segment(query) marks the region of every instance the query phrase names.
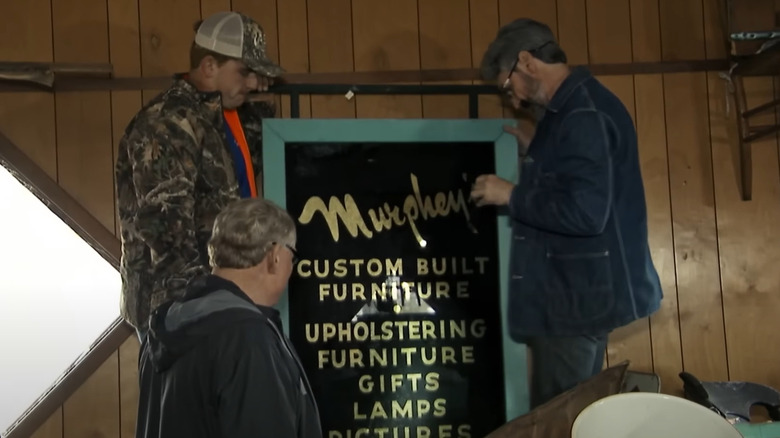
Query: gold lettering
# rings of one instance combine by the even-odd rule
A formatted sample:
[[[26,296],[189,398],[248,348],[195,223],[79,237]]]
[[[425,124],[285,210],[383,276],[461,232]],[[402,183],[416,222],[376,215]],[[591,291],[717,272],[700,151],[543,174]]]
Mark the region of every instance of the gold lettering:
[[[365,267],[367,274],[372,277],[402,276],[404,271],[402,258],[389,259],[382,259],[372,258],[367,261],[362,259],[341,259],[331,260],[325,259],[301,260],[297,265],[297,274],[302,278],[309,278],[313,275],[324,280],[331,275],[338,278],[343,278],[352,276],[357,277],[361,277],[361,268]]]
[[[424,416],[429,412],[430,412],[431,404],[428,400],[422,399],[418,400],[417,401],[417,408],[418,418],[420,418]]]
[[[373,391],[374,383],[370,375],[364,375],[359,378],[358,383],[359,388],[361,392],[365,394],[369,394]]]
[[[474,357],[473,346],[464,346],[462,349],[462,357],[461,359],[464,364],[471,364],[475,362]]]
[[[490,258],[477,256],[475,257],[441,257],[429,259],[421,258],[417,258],[417,274],[421,276],[432,274],[437,276],[450,275],[471,275],[476,274],[481,275],[485,275],[486,264]]]
[[[367,272],[370,276],[375,277],[379,276],[382,272],[382,265],[380,259],[369,259],[366,265]]]
[[[387,414],[381,402],[377,401],[376,403],[375,401],[370,417],[372,420],[378,418],[384,418],[384,419],[388,418]]]
[[[375,377],[368,375],[362,375],[358,381],[358,387],[361,392],[365,394],[370,394],[376,391],[380,393],[385,393],[388,386],[390,392],[394,393],[399,391],[408,392],[410,388],[412,393],[416,393],[423,387],[426,391],[431,392],[438,390],[439,386],[439,374],[434,372],[424,374],[420,373],[394,374],[387,375],[381,374]],[[425,383],[424,387],[420,384],[424,381]]]
[[[436,417],[443,417],[446,413],[446,400],[440,398],[435,400],[434,401],[434,411],[433,415]]]
[[[330,323],[309,323],[305,324],[306,341],[310,343],[327,343],[334,339],[341,342],[392,341],[414,340],[465,339],[469,337],[480,339],[484,337],[487,330],[486,320],[482,319],[476,319],[469,322],[465,320],[442,320],[437,323],[429,320],[389,321],[365,321]],[[421,347],[425,349],[435,348],[433,347]]]
[[[432,373],[428,373],[425,377],[426,382],[425,389],[431,392],[437,391],[439,388],[439,377],[440,377],[439,373],[433,372]]]
[[[367,418],[365,414],[363,414],[359,413],[359,406],[358,402],[354,402],[353,405],[353,418],[356,420],[363,420]]]
[[[418,275],[427,275],[429,271],[428,264],[428,260],[426,259],[418,258],[417,263],[417,271]]]
[[[442,364],[445,364],[450,363],[455,364],[457,363],[455,359],[455,350],[453,347],[449,346],[443,346],[441,350],[442,352]]]
[[[388,203],[385,203],[382,208],[376,210],[370,209],[368,213],[374,228],[377,232],[381,232],[385,230],[389,230],[394,226],[400,226],[405,223],[406,219],[400,217],[399,207],[395,206],[391,207]]]
[[[432,402],[425,399],[409,399],[401,401],[397,400],[378,401],[370,402],[370,413],[366,415],[359,402],[353,402],[353,418],[357,420],[363,420],[367,419],[372,420],[379,418],[383,419],[416,418],[422,418],[430,415],[441,418],[446,414],[446,399],[438,398]]]
[[[413,418],[413,406],[410,399],[405,402],[402,407],[399,402],[393,400],[392,408],[392,412],[393,418]]]
[[[338,278],[341,278],[346,277],[348,272],[346,266],[346,260],[344,259],[339,259],[334,261],[333,266],[334,266],[334,270],[333,275]]]
[[[337,197],[331,196],[327,207],[322,199],[317,196],[312,197],[307,200],[298,219],[301,224],[306,225],[313,219],[314,215],[318,212],[322,215],[328,227],[335,242],[339,242],[339,219],[352,237],[357,237],[359,230],[366,238],[371,238],[373,235],[372,231],[368,229],[358,208],[354,200],[350,194],[345,195],[343,204]]]
[[[456,296],[459,298],[467,298],[469,297],[468,288],[468,282],[466,281],[459,281],[457,282],[456,283]]]
[[[471,429],[469,424],[451,425],[453,424],[439,424],[433,428],[423,425],[416,426],[368,427],[363,427],[355,429],[339,430],[328,430],[327,438],[432,438],[432,433],[437,432],[436,438],[471,438]],[[392,418],[405,418],[410,419],[415,417],[414,409],[417,405],[416,400],[407,400],[403,402],[396,401],[391,403]],[[367,414],[359,414],[364,421]],[[457,435],[452,434],[457,430]]]
[[[352,195],[345,194],[342,201],[335,196],[330,196],[327,207],[322,197],[312,196],[306,202],[298,219],[301,224],[305,225],[309,224],[317,213],[321,214],[335,242],[339,242],[340,234],[339,222],[343,224],[350,236],[357,237],[361,234],[366,238],[371,239],[375,232],[382,232],[397,227],[408,225],[416,240],[421,246],[425,246],[425,240],[420,234],[416,223],[418,219],[428,220],[429,218],[446,217],[453,213],[459,213],[463,215],[467,223],[471,224],[465,195],[462,190],[434,193],[433,198],[429,195],[422,196],[416,175],[412,172],[410,176],[412,191],[404,200],[401,206],[385,203],[378,207],[368,209],[367,214],[373,228],[373,232],[368,226]]]
[[[297,272],[299,277],[303,278],[307,278],[311,276],[311,261],[309,260],[300,260],[298,264],[296,265],[297,267]]]

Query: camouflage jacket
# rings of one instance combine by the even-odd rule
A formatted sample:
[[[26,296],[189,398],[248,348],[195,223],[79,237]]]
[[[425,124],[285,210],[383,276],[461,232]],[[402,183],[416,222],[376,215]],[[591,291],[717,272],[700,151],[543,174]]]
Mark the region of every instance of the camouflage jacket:
[[[188,282],[197,276],[210,272],[206,247],[215,216],[231,201],[239,198],[239,190],[231,152],[226,140],[219,93],[202,93],[181,77],[176,77],[171,87],[146,104],[128,125],[120,142],[115,171],[115,179],[122,248],[120,268],[122,287],[120,313],[135,328],[147,329],[150,312],[164,302],[182,295]],[[266,102],[248,103],[241,106],[238,111],[249,147],[258,188],[258,195],[262,194],[262,118],[274,117],[275,109]]]

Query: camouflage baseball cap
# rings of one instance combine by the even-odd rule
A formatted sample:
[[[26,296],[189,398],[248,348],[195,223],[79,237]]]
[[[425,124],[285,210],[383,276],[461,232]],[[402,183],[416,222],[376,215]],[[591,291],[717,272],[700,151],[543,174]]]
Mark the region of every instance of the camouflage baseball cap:
[[[237,12],[218,12],[203,20],[198,27],[195,36],[195,44],[216,53],[242,60],[248,68],[262,75],[273,77],[278,76],[286,71],[270,60],[267,55],[265,33],[259,24],[245,15]]]

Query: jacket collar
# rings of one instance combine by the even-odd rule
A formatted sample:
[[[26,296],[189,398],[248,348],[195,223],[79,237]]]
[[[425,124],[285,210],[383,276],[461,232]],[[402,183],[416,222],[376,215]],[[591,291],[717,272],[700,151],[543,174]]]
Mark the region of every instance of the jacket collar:
[[[203,112],[208,115],[211,120],[218,122],[222,120],[222,112],[221,95],[219,91],[211,91],[207,92],[198,90],[189,80],[187,73],[180,73],[173,76],[174,82],[173,87],[181,92],[191,97],[200,107]]]
[[[572,67],[569,74],[564,80],[554,94],[546,108],[549,111],[556,113],[560,110],[570,97],[575,89],[584,82],[592,77],[592,76],[588,69],[582,66]]]
[[[260,310],[266,317],[276,324],[277,328],[282,332],[282,324],[280,312],[275,308],[257,304],[233,282],[213,274],[210,274],[194,279],[187,294],[185,299],[188,300],[206,295],[217,290],[224,290],[229,292]]]

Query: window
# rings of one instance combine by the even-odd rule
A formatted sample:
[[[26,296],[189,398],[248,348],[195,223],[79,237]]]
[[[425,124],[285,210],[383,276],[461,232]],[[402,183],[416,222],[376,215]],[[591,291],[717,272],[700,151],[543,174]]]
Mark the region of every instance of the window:
[[[0,356],[0,431],[7,431],[26,410],[56,382],[74,362],[89,351],[90,347],[112,324],[119,316],[119,294],[121,282],[118,271],[106,261],[87,243],[25,187],[4,167],[0,165],[0,198],[3,202],[0,217]]]

